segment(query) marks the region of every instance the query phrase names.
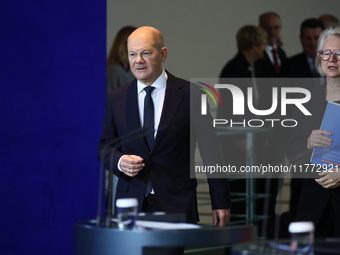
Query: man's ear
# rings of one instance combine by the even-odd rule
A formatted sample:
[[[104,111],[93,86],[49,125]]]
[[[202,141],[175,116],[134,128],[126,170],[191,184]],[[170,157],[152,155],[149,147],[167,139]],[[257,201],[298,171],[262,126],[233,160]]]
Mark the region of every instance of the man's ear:
[[[168,52],[168,48],[167,47],[163,47],[161,50],[162,63],[163,62],[165,62]]]

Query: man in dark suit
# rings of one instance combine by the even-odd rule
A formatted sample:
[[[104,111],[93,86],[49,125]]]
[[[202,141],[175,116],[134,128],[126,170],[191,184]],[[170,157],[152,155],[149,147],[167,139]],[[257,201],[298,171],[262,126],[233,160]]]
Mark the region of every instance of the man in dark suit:
[[[112,169],[113,173],[119,178],[116,190],[116,199],[132,197],[137,198],[139,203],[139,211],[149,212],[160,211],[171,213],[186,213],[187,222],[196,223],[198,219],[196,192],[197,182],[195,178],[191,178],[190,171],[193,165],[195,143],[199,144],[201,156],[205,165],[225,164],[215,131],[212,125],[212,115],[200,115],[200,98],[199,89],[193,89],[189,82],[178,78],[163,69],[162,64],[166,59],[168,51],[164,44],[163,36],[160,31],[152,27],[142,27],[135,30],[128,39],[128,53],[131,70],[136,79],[109,94],[103,124],[103,130],[98,148],[99,155],[107,169]],[[228,179],[218,178],[208,179],[212,207],[213,223],[222,226],[228,223],[230,218],[230,197]],[[152,123],[151,128],[144,125],[152,112]],[[199,111],[190,112],[190,101],[198,103],[193,107]],[[199,128],[192,126],[193,119],[199,122]],[[149,110],[151,97],[153,111]],[[151,92],[146,91],[152,87]]]
[[[288,58],[282,66],[281,71],[281,76],[285,77],[294,78],[307,78],[320,77],[320,75],[316,69],[315,64],[315,59],[317,52],[317,42],[320,35],[324,29],[323,23],[319,20],[315,18],[311,18],[303,21],[300,28],[300,40],[303,50],[304,51],[292,57]]]
[[[281,22],[280,17],[277,13],[273,12],[268,12],[263,14],[259,18],[259,26],[263,28],[266,31],[268,44],[265,50],[264,58],[255,62],[255,66],[257,77],[265,78],[266,77],[279,77],[280,67],[286,58],[285,52],[279,47],[281,43],[280,35],[281,29]]]

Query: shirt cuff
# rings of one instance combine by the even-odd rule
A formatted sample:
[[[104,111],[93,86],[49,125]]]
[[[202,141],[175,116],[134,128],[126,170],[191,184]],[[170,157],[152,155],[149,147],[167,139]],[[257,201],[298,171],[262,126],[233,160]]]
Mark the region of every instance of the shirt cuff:
[[[124,156],[121,156],[118,162],[118,163],[117,167],[119,171],[123,172],[123,171],[120,166],[120,165],[122,158],[126,155],[122,155]]]

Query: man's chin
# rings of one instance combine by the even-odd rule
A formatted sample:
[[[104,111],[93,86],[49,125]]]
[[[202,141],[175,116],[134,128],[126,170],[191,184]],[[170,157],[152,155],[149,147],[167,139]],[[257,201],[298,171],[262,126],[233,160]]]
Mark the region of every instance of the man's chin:
[[[133,73],[136,78],[137,79],[141,81],[142,81],[147,79],[147,74],[146,76],[145,71],[136,71]]]
[[[148,79],[144,76],[140,76],[136,75],[138,76],[135,75],[136,79],[145,85],[150,85],[149,79]]]

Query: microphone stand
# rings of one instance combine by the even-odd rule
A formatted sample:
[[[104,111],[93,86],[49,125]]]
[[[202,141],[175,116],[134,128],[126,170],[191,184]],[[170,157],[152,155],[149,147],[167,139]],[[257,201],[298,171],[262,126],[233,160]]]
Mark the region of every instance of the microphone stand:
[[[121,137],[113,139],[109,142],[105,146],[100,154],[101,168],[100,172],[101,172],[99,192],[98,214],[97,215],[97,226],[100,226],[101,218],[101,206],[103,185],[104,181],[103,180],[104,172],[104,168],[103,164],[104,160],[104,153],[112,144],[116,143],[111,149],[109,157],[110,158],[109,163],[109,173],[108,196],[108,206],[105,221],[105,227],[109,227],[111,216],[112,218],[112,201],[113,179],[113,155],[117,148],[122,145],[135,140],[139,139],[148,135],[151,131],[140,134],[141,129],[137,129]],[[158,128],[157,132],[162,129],[167,128],[166,127]],[[134,135],[139,134],[136,136]]]
[[[111,151],[112,150],[109,156],[110,159],[109,164],[109,176],[108,193],[109,191],[108,198],[108,211],[106,212],[107,216],[105,217],[111,217],[112,211],[112,194],[113,184],[112,180],[113,172],[112,167],[113,169],[113,160],[112,158],[113,154],[116,150],[121,144],[121,140],[132,136],[135,135],[140,132],[140,128],[135,130],[127,134],[122,137],[118,137],[110,141],[102,148],[99,159],[101,163],[100,172],[100,179],[98,199],[97,218],[97,226],[99,227],[101,224],[102,205],[103,195],[103,191],[105,195],[105,177],[104,179],[105,173],[105,166],[104,168],[105,155],[104,155],[108,148],[114,144],[116,144],[112,147]],[[139,134],[138,136],[133,139],[137,139],[141,137]],[[109,220],[111,219],[105,219],[107,220],[105,221]],[[108,225],[108,223],[105,224]]]

